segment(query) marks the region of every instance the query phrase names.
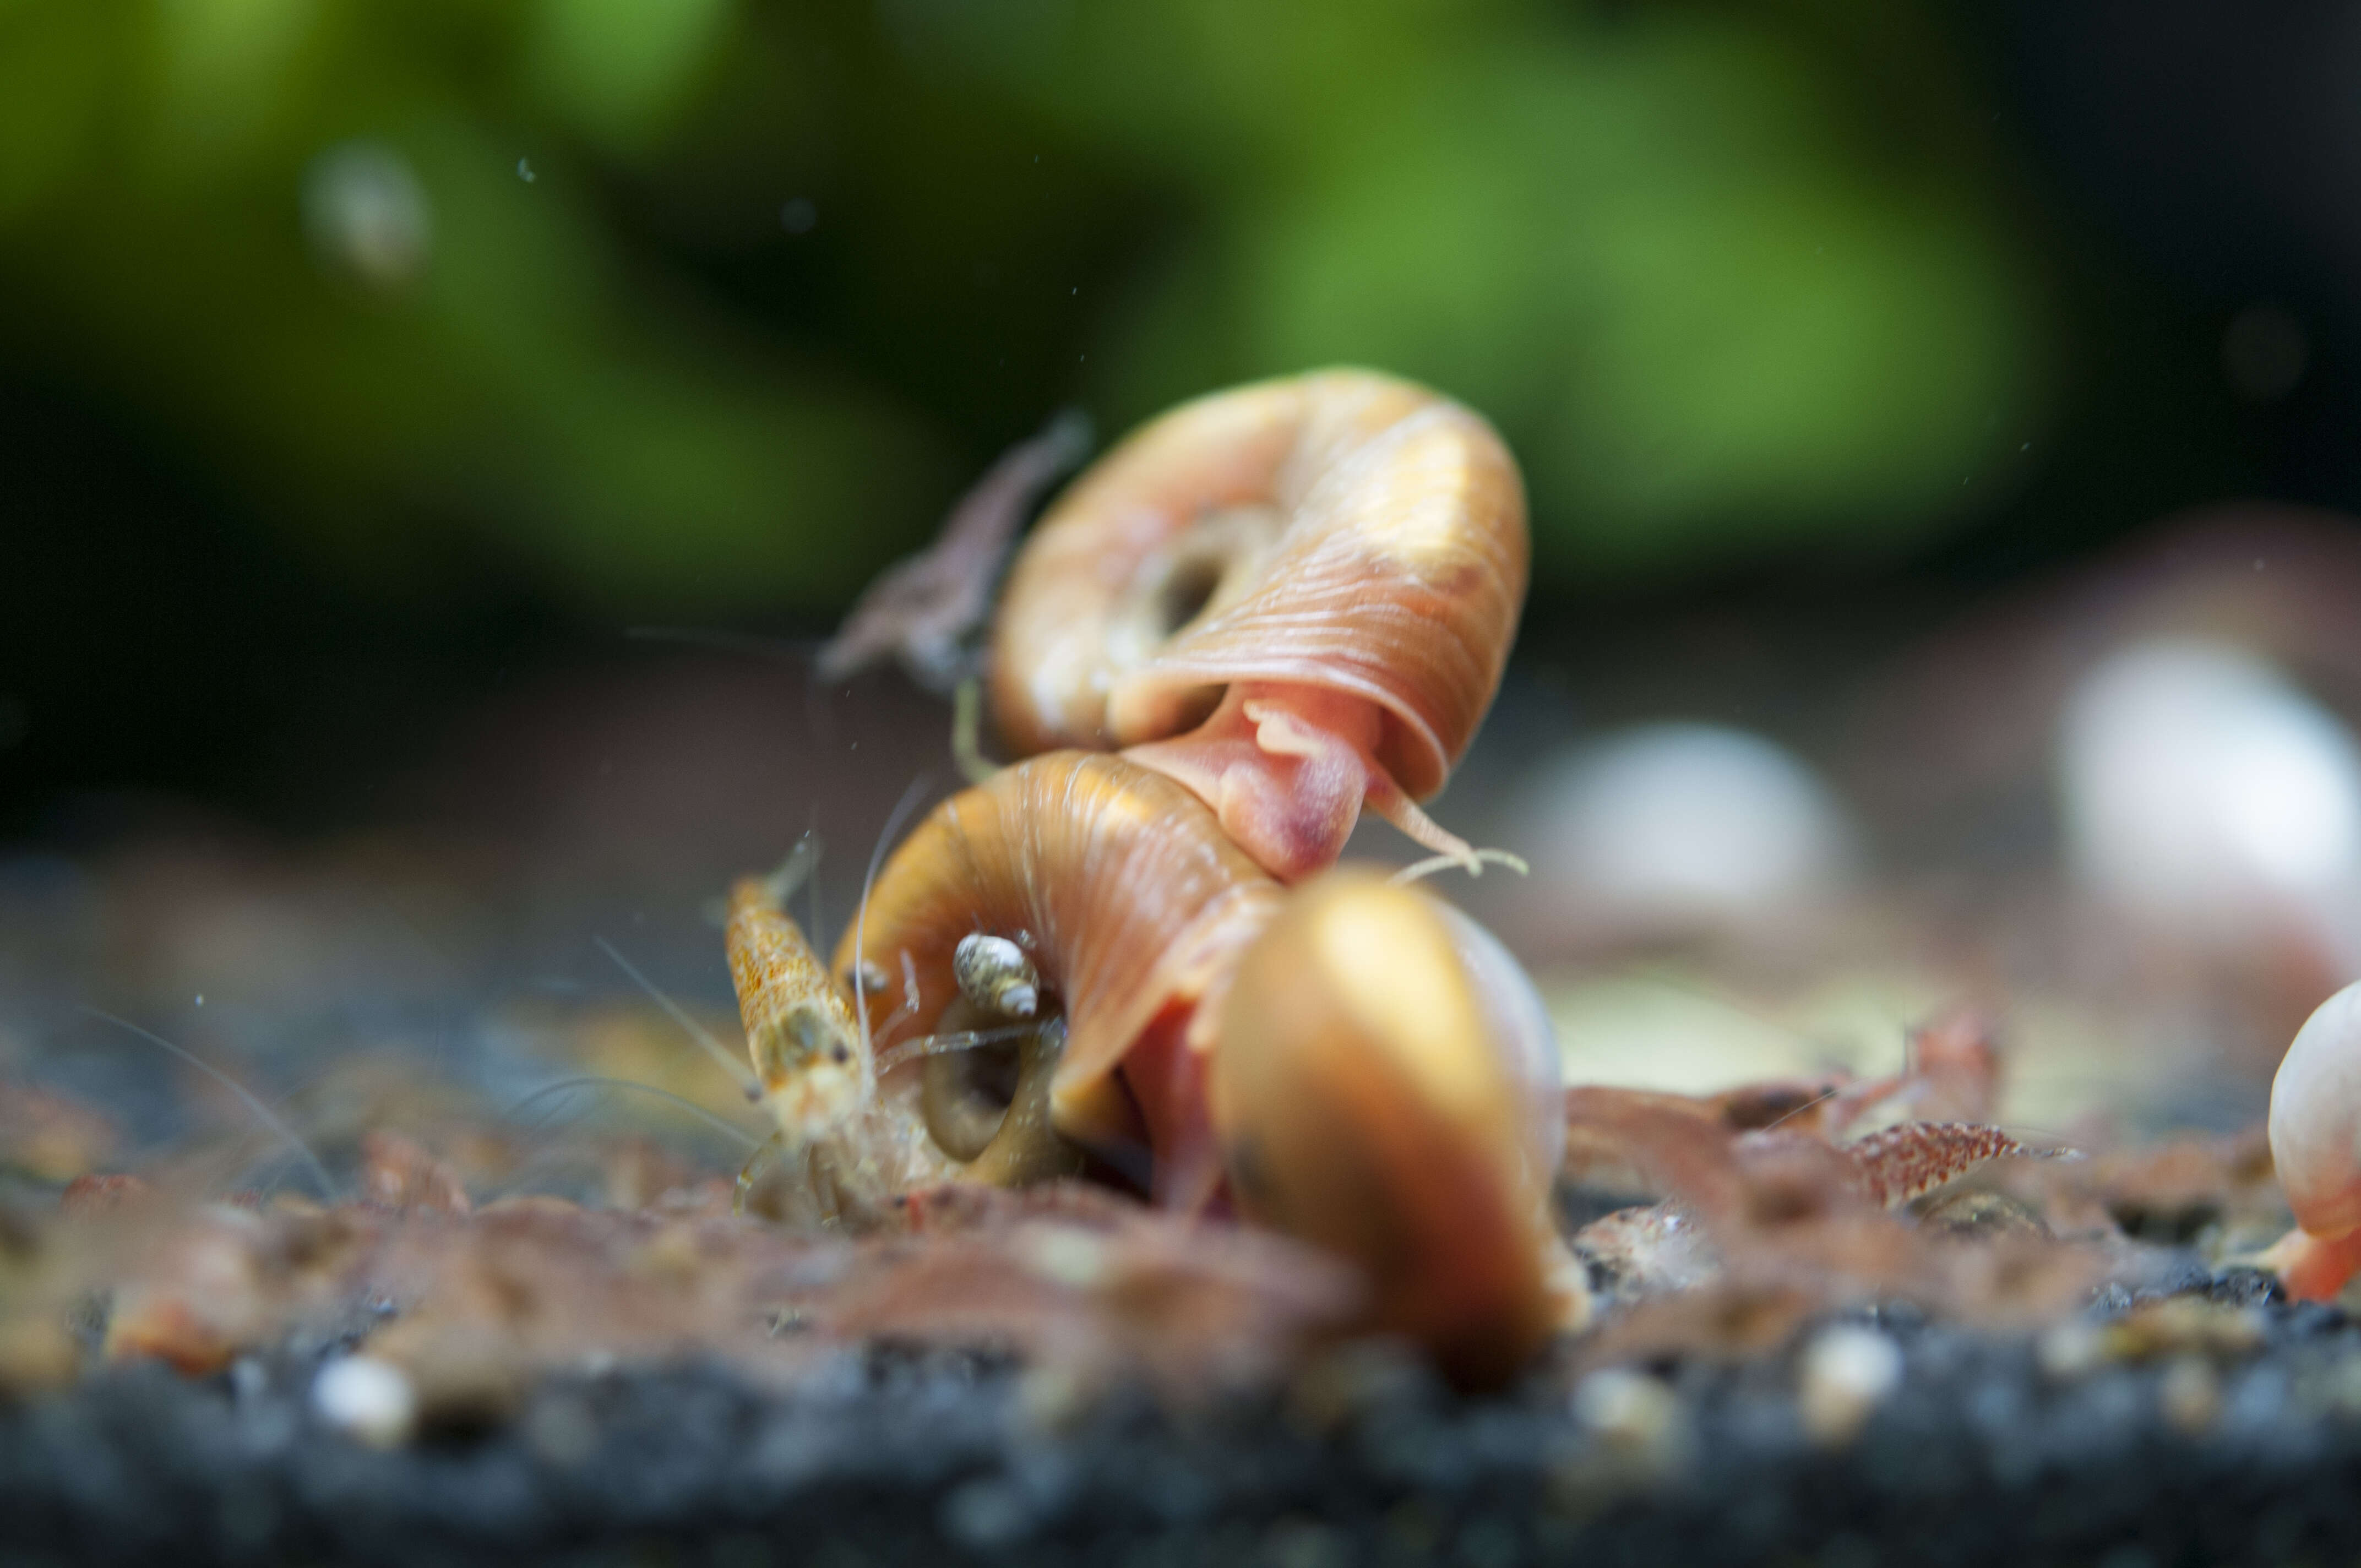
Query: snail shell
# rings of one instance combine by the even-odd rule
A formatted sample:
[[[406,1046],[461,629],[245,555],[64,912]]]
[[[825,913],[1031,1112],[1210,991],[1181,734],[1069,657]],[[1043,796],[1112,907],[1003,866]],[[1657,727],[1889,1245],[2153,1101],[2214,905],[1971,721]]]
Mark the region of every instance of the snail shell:
[[[2335,992],[2311,1015],[2293,1040],[2274,1079],[2268,1126],[2274,1168],[2300,1228],[2265,1255],[2278,1268],[2291,1295],[2307,1299],[2331,1299],[2361,1266],[2361,982]]]
[[[978,932],[961,939],[953,952],[953,975],[964,998],[999,1016],[1031,1017],[1038,1007],[1038,973],[1020,945],[1007,938]]]
[[[2335,992],[2307,1019],[2283,1058],[2273,1083],[2268,1132],[2276,1170],[2299,1224],[2316,1235],[2334,1235],[2361,1227],[2361,983]]]
[[[1522,1364],[1554,1329],[1587,1310],[1587,1291],[1563,1273],[1545,1204],[1563,1137],[1559,1069],[1546,1018],[1522,973],[1488,936],[1443,904],[1364,871],[1340,868],[1300,888],[1243,959],[1223,1003],[1211,1088],[1213,1115],[1240,1212],[1354,1260],[1371,1283],[1373,1325],[1416,1338],[1461,1382],[1493,1382]]]
[[[919,1003],[878,1037],[884,1060],[895,1036],[963,1029],[1002,1014],[981,1000],[1016,961],[1005,948],[985,963],[977,934],[1006,939],[1034,973],[1042,1027],[1066,1029],[1065,1052],[1020,1055],[1013,1080],[977,1113],[940,1102],[949,1080],[926,1079],[927,1120],[937,1144],[961,1157],[978,1146],[1005,1097],[997,1157],[1022,1180],[1052,1132],[1084,1143],[1120,1166],[1130,1150],[1148,1156],[1146,1184],[1169,1207],[1203,1208],[1225,1179],[1242,1214],[1352,1259],[1372,1280],[1372,1326],[1413,1336],[1462,1382],[1489,1382],[1521,1364],[1544,1335],[1587,1309],[1587,1295],[1553,1236],[1544,1201],[1564,1137],[1557,1055],[1545,1014],[1521,970],[1488,935],[1446,905],[1367,872],[1336,871],[1288,893],[1247,861],[1203,806],[1173,782],[1116,755],[1058,752],[1022,763],[943,803],[889,859],[834,964],[840,975],[862,962],[912,974]],[[923,1058],[928,1075],[983,1070],[972,1052]],[[883,1096],[908,1069],[881,1074]]]
[[[1051,1128],[1121,1161],[1125,1150],[1155,1149],[1154,1185],[1169,1202],[1200,1202],[1219,1175],[1194,1083],[1197,1061],[1212,1035],[1202,1003],[1216,997],[1245,944],[1259,932],[1280,898],[1279,889],[1231,842],[1205,807],[1174,782],[1116,756],[1060,752],[1027,761],[942,803],[889,858],[834,961],[840,976],[863,959],[895,974],[907,957],[920,1002],[912,1014],[878,1036],[876,1046],[941,1028],[953,1004],[965,1005],[956,955],[976,933],[1006,938],[1038,969],[1040,1014],[1062,1016],[1065,1043],[1046,1091]],[[1019,1075],[1015,1103],[1024,1103],[1038,1078]]]
[[[1143,427],[1077,481],[1032,534],[1013,568],[991,647],[990,689],[1004,740],[1020,754],[1056,747],[1145,748],[1139,758],[1191,785],[1265,868],[1290,880],[1332,862],[1364,803],[1445,853],[1466,850],[1410,804],[1439,791],[1490,704],[1514,636],[1529,569],[1523,489],[1513,458],[1486,421],[1426,389],[1371,371],[1334,370],[1248,386],[1186,404]]]

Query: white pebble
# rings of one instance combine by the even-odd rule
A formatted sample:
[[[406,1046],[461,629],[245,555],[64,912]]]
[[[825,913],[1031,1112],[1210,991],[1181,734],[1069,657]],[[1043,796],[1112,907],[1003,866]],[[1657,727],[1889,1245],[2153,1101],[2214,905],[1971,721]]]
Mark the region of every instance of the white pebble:
[[[1572,1403],[1575,1416],[1597,1444],[1561,1470],[1554,1484],[1564,1501],[1585,1508],[1632,1489],[1651,1489],[1683,1470],[1691,1449],[1689,1429],[1679,1397],[1660,1379],[1627,1369],[1614,1368],[1591,1373],[1576,1387]]]
[[[2063,711],[2059,738],[2059,786],[2070,867],[2083,887],[2128,914],[2211,943],[2238,947],[2268,938],[2269,927],[2296,913],[2334,927],[2347,920],[2361,877],[2361,749],[2343,722],[2256,654],[2235,646],[2192,639],[2166,639],[2135,644],[2104,659],[2081,679]]]
[[[1904,1364],[1900,1351],[1889,1338],[1877,1331],[1854,1325],[1839,1325],[1822,1332],[1805,1351],[1799,1369],[1799,1406],[1805,1431],[1814,1441],[1828,1447],[1850,1442],[1877,1407],[1900,1385]]]
[[[2042,1333],[2036,1344],[2036,1361],[2045,1376],[2055,1382],[2071,1382],[2092,1374],[2108,1358],[2104,1336],[2096,1326],[2079,1317],[2059,1322]]]
[[[2166,1369],[2158,1388],[2159,1409],[2165,1420],[2178,1431],[2194,1435],[2212,1426],[2221,1409],[2220,1380],[2210,1364],[2200,1356],[2177,1357]]]
[[[1537,883],[1561,886],[1596,918],[1641,934],[1678,935],[1786,917],[1797,903],[1821,896],[1844,878],[1850,857],[1851,834],[1834,798],[1798,758],[1762,737],[1733,729],[1690,723],[1663,723],[1631,729],[1574,751],[1541,768],[1510,839],[1528,851]]]
[[[389,1362],[365,1355],[349,1355],[327,1363],[315,1378],[312,1393],[313,1406],[324,1420],[361,1442],[382,1448],[396,1447],[407,1441],[414,1430],[417,1417],[417,1396],[406,1374]]]
[[[1607,1369],[1585,1377],[1575,1392],[1574,1409],[1578,1421],[1609,1446],[1633,1452],[1649,1450],[1658,1444],[1678,1419],[1678,1399],[1664,1383],[1651,1376],[1622,1369]]]

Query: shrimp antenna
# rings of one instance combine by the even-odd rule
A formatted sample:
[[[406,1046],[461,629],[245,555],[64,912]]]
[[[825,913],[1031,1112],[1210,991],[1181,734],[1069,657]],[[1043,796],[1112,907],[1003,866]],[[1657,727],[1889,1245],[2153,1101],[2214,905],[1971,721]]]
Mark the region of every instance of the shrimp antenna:
[[[78,1010],[139,1036],[211,1078],[236,1095],[265,1125],[277,1134],[302,1157],[320,1188],[324,1198],[333,1203],[336,1196],[335,1185],[321,1161],[307,1144],[256,1096],[236,1080],[184,1048],[132,1022],[85,1004]]]
[[[675,1022],[712,1057],[751,1102],[759,1100],[762,1087],[751,1073],[741,1069],[733,1054],[660,990],[603,938],[594,933],[591,940]]]
[[[807,901],[808,924],[807,929],[812,940],[817,941],[820,934],[821,910],[819,877],[819,855],[822,843],[817,825],[818,809],[816,805],[811,808],[810,822],[803,838],[814,845],[811,863],[807,871],[805,886]]]
[[[781,912],[785,913],[793,895],[816,877],[823,850],[823,843],[816,830],[807,829],[795,843],[777,869],[764,879],[764,890]]]
[[[1761,1130],[1765,1132],[1775,1130],[1785,1122],[1817,1107],[1835,1098],[1839,1091],[1839,1087],[1830,1087],[1766,1124]]]
[[[761,1140],[694,1102],[657,1087],[629,1080],[586,1074],[565,1079],[544,1086],[519,1101],[504,1113],[504,1119],[514,1120],[530,1106],[545,1098],[577,1089],[596,1086],[631,1091],[663,1099],[686,1111],[748,1148],[757,1147]]]
[[[856,1013],[865,1054],[871,1042],[863,973],[865,966],[865,916],[875,879],[886,850],[930,781],[928,775],[922,773],[912,781],[894,808],[874,847],[865,872],[855,926],[852,971]],[[868,1063],[870,1072],[874,1072],[873,1058]]]
[[[877,1057],[877,1070],[882,1073],[907,1061],[931,1056],[951,1054],[1021,1037],[1038,1031],[1042,1025],[1035,1021],[982,1030],[964,1031],[923,1036],[900,1043]]]

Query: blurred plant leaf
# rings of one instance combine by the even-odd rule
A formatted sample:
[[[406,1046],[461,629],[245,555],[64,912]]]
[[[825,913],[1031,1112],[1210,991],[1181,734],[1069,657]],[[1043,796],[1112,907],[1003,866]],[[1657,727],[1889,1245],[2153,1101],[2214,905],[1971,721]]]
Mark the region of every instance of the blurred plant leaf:
[[[663,130],[685,105],[699,71],[728,35],[734,13],[733,0],[538,0],[527,50],[526,70],[542,99],[560,115],[593,137],[620,148],[635,148]]]
[[[830,605],[928,534],[961,473],[1079,395],[1110,431],[1221,382],[1349,360],[1432,379],[1499,422],[1528,466],[1543,565],[1561,573],[1655,572],[1823,543],[1903,540],[1979,505],[2046,407],[2038,284],[2006,225],[1929,12],[1848,0],[1579,8],[1537,0],[1315,0],[1278,7],[1252,0],[886,0],[854,7],[707,0],[0,0],[0,345],[121,406],[356,570],[431,590],[442,564],[488,553],[587,603],[639,612]]]

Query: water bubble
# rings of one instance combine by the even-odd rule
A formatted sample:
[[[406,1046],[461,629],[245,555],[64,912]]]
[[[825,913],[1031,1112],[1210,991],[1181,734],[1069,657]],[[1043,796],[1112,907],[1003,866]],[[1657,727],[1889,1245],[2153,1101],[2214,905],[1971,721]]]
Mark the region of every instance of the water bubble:
[[[786,202],[781,209],[780,219],[782,227],[789,234],[799,236],[812,232],[817,225],[818,218],[816,204],[807,198],[796,197]]]
[[[401,153],[379,142],[357,141],[335,144],[318,154],[307,168],[302,183],[302,208],[306,233],[322,261],[376,291],[395,292],[412,284],[424,272],[433,247],[433,217],[426,192]]]
[[[522,181],[529,183],[533,182],[537,177],[528,159],[521,157],[516,163],[516,173]]]

